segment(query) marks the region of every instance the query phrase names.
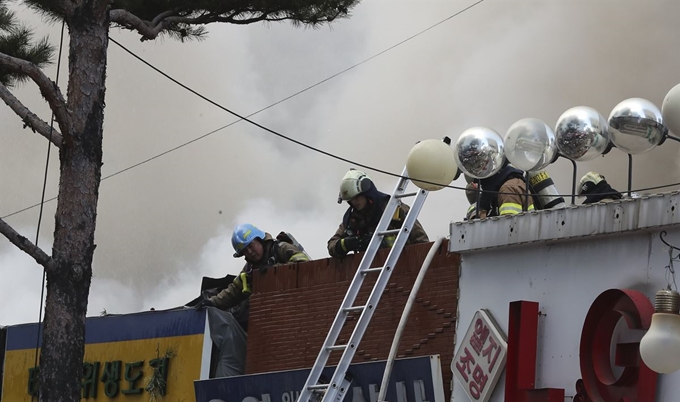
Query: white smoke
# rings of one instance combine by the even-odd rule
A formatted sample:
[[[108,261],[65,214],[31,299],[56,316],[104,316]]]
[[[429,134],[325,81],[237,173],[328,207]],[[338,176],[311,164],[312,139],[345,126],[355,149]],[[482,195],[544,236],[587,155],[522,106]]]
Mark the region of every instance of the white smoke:
[[[579,2],[565,1],[486,1],[456,17],[330,81],[258,115],[253,120],[296,139],[354,161],[399,174],[411,147],[419,140],[449,136],[454,140],[463,130],[476,125],[490,126],[503,134],[513,122],[525,117],[538,117],[553,126],[560,114],[572,106],[589,105],[607,116],[615,104],[628,97],[644,97],[659,105],[666,92],[680,81],[680,39],[676,19],[680,12],[680,1]],[[326,242],[336,229],[347,206],[335,204],[339,181],[350,164],[315,153],[242,122],[101,183],[93,282],[88,315],[177,307],[198,296],[202,276],[220,277],[240,271],[243,260],[233,258],[230,242],[231,228],[247,221],[275,235],[281,230],[291,231],[314,258],[326,258]],[[113,30],[111,36],[174,77],[221,104],[244,114],[257,110],[371,56],[470,5],[470,1],[373,2],[361,2],[350,19],[316,30],[298,29],[286,24],[243,26],[213,25],[208,39],[200,43],[139,42],[136,35]],[[234,117],[175,86],[112,44],[109,51],[107,102],[104,139],[104,175],[108,175],[234,121]],[[43,138],[23,129],[20,120],[7,108],[0,108],[0,217],[37,202],[41,188],[46,144]],[[33,261],[0,237],[0,324],[36,321],[41,271]],[[676,144],[671,142],[634,160],[633,188],[680,181]],[[448,234],[449,221],[460,220],[468,206],[463,192],[447,189],[430,194],[419,219],[431,238]],[[579,176],[591,169],[600,171],[619,191],[626,188],[627,157],[615,149],[610,154],[591,163],[579,164]],[[46,121],[50,115],[33,84],[19,88],[18,96]],[[571,163],[560,160],[548,168],[562,194],[571,189]],[[26,236],[37,221],[37,208],[6,220]],[[367,171],[382,192],[390,193],[397,182],[394,177]],[[52,153],[47,196],[57,195],[58,158]],[[41,233],[53,232],[54,201],[46,206]],[[48,32],[56,44],[59,27],[36,24]],[[54,77],[54,66],[45,72]]]

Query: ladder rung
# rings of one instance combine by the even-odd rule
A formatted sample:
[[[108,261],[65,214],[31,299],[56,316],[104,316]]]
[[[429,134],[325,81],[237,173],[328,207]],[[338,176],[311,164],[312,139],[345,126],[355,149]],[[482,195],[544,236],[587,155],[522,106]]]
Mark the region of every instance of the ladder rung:
[[[378,232],[378,234],[379,236],[383,236],[391,234],[397,234],[402,230],[400,229],[391,229],[393,230],[388,230],[380,232]]]
[[[355,306],[344,308],[343,311],[345,312],[362,311],[365,307],[365,305],[361,305],[363,306]]]
[[[363,273],[379,272],[383,270],[385,268],[381,267],[377,267],[379,268],[368,268],[361,271]]]
[[[417,192],[412,192],[414,193],[406,193],[394,196],[396,197],[394,198],[401,199],[399,198],[404,198],[414,196],[418,194]]]
[[[326,348],[328,351],[341,350],[342,350],[346,349],[347,345],[346,344],[344,345],[336,345],[330,346]]]
[[[311,391],[324,390],[328,388],[329,384],[319,384],[315,385],[312,385],[307,388]]]

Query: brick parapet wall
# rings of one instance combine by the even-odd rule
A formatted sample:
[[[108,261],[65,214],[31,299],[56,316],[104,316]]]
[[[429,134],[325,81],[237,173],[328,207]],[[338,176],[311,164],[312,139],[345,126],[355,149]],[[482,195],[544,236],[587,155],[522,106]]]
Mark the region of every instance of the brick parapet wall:
[[[345,294],[361,260],[361,255],[350,255],[341,259],[325,259],[276,267],[264,273],[256,272],[253,279],[255,293],[251,297],[246,367],[246,374],[305,368],[312,366]],[[448,253],[445,241],[433,259],[417,297],[404,331],[398,351],[398,357],[440,354],[447,400],[449,396],[448,386],[452,377],[449,366],[453,356],[460,256]],[[401,315],[418,272],[433,243],[405,247],[355,356],[354,362],[361,362],[386,359]],[[368,274],[355,304],[359,304],[367,299],[377,274]],[[349,318],[339,338],[339,343],[348,340],[359,313]],[[379,250],[374,266],[381,266],[386,260],[389,250]],[[328,365],[336,364],[342,352],[333,352]]]

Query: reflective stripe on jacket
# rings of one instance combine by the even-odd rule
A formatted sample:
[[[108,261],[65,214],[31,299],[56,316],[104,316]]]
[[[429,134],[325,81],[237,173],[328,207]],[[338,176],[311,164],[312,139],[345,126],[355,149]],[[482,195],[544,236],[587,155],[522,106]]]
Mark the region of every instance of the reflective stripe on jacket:
[[[498,206],[499,215],[511,215],[518,214],[523,212],[523,204],[527,203],[526,185],[523,179],[515,178],[511,178],[503,183],[499,189],[498,200]],[[533,211],[534,209],[533,203],[529,203],[527,207],[527,211]],[[531,202],[532,197],[529,193],[528,202]]]

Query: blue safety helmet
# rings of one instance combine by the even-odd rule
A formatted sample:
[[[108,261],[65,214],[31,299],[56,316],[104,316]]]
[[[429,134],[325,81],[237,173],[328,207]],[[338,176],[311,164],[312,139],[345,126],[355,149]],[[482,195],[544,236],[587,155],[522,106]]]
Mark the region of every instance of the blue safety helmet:
[[[234,255],[235,258],[241,257],[243,255],[243,251],[254,239],[258,239],[263,240],[265,236],[265,232],[259,229],[251,224],[241,224],[236,227],[233,232],[231,241],[233,247],[236,252]]]

